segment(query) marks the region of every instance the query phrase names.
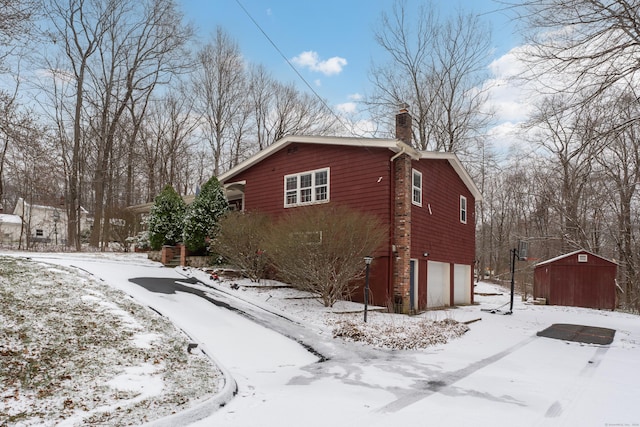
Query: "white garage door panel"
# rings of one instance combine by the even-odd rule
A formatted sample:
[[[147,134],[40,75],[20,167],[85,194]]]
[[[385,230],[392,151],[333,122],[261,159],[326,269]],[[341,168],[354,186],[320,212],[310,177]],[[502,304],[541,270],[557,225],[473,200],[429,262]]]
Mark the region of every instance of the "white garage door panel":
[[[450,305],[450,288],[449,284],[450,276],[450,267],[448,263],[444,263],[433,261],[428,261],[427,276],[427,307],[440,307]]]
[[[456,264],[454,267],[454,304],[471,304],[471,266],[467,265],[462,265]]]

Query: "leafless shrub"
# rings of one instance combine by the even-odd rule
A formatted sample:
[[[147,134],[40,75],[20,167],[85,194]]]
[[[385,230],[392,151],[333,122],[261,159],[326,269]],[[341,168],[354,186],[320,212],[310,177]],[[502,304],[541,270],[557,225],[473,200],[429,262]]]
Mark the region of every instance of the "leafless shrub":
[[[361,279],[364,274],[363,256],[371,255],[384,239],[383,229],[375,217],[340,206],[323,205],[297,209],[282,219],[271,231],[268,252],[278,273],[283,280],[302,290],[310,292],[320,298],[326,307],[331,307],[337,300],[349,298],[357,286],[356,280]]]
[[[469,330],[468,326],[451,319],[446,319],[439,321],[424,319],[411,322],[387,323],[374,322],[370,323],[364,323],[352,319],[348,319],[337,322],[332,335],[350,341],[361,342],[378,347],[400,350],[420,349],[439,344],[445,344],[451,339],[461,336]]]
[[[271,221],[265,214],[250,212],[238,212],[232,211],[223,216],[218,223],[219,231],[211,246],[211,250],[226,258],[229,262],[243,271],[251,281],[256,282],[263,278],[269,265],[269,260],[265,253],[266,235]]]

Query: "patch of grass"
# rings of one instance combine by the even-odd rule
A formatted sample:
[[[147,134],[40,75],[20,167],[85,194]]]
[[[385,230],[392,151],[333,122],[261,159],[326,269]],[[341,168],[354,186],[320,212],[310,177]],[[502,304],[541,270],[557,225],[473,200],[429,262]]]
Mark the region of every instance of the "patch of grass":
[[[73,416],[83,424],[106,423],[116,425],[137,424],[171,414],[216,391],[219,386],[219,372],[205,356],[186,352],[188,341],[172,324],[151,310],[136,303],[128,296],[78,272],[22,259],[0,257],[0,391],[0,424],[21,422],[47,424]],[[107,383],[130,367],[136,367],[149,363],[157,368],[154,374],[162,379],[162,392],[139,400],[139,393],[112,389]],[[136,344],[135,335],[151,333],[155,337],[149,346]]]

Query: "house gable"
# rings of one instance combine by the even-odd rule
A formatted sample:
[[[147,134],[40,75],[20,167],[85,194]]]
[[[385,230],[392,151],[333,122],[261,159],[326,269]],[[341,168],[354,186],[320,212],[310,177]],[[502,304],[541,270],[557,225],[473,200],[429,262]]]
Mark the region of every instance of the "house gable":
[[[328,147],[332,146],[366,148],[384,148],[393,152],[400,152],[403,148],[412,150],[417,157],[417,152],[396,139],[351,138],[341,137],[309,136],[299,136],[292,135],[284,137],[265,149],[257,153],[228,171],[218,177],[219,182],[230,183],[237,180],[237,176],[242,172],[262,162],[266,159],[295,143],[315,145]]]
[[[412,225],[413,243],[412,258],[420,258],[427,252],[429,260],[469,264],[475,259],[475,211],[474,196],[463,180],[454,169],[447,159],[423,159],[413,162],[413,167],[423,173],[423,201],[422,206],[412,206]],[[468,217],[466,223],[460,221],[460,196],[466,197]]]
[[[326,145],[292,142],[259,162],[250,165],[235,174],[231,183],[244,182],[244,208],[249,211],[259,210],[274,216],[278,216],[289,210],[297,207],[287,207],[285,201],[285,177],[312,171],[327,170],[329,178],[328,200],[317,203],[335,203],[353,207],[377,215],[381,221],[387,222],[389,217],[390,179],[390,164],[389,159],[392,154],[386,147],[374,148],[364,148],[352,145]]]
[[[387,230],[387,239],[373,255],[376,260],[371,271],[371,290],[374,304],[386,305],[393,304],[396,310],[406,313],[426,307],[473,302],[472,283],[475,252],[475,200],[482,199],[479,191],[455,154],[421,152],[399,139],[376,139],[288,136],[238,165],[218,178],[225,188],[228,198],[247,211],[259,211],[276,218],[287,212],[322,203],[335,203],[375,215]],[[431,280],[440,286],[442,298],[428,297]],[[467,199],[466,224],[460,221],[460,197]],[[421,183],[418,191],[413,171]],[[316,191],[326,192],[317,197]],[[404,125],[409,129],[411,121]]]

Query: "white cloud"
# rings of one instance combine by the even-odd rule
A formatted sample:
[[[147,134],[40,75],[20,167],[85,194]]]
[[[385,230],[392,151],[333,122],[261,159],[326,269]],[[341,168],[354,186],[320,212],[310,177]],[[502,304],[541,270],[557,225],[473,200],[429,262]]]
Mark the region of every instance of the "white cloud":
[[[291,59],[292,62],[297,65],[315,72],[319,72],[327,76],[333,75],[341,73],[343,69],[347,64],[347,60],[340,57],[332,57],[326,60],[320,60],[318,53],[313,51],[306,51]]]
[[[345,102],[347,103],[342,103],[337,105],[336,108],[340,113],[347,114],[352,114],[356,112],[357,112],[357,104],[353,102]]]
[[[486,133],[494,148],[501,152],[506,152],[511,147],[519,142],[521,138],[520,135],[521,129],[519,124],[511,122],[504,122],[492,128]]]
[[[320,79],[316,79],[315,81],[314,79],[314,84],[318,87],[322,86],[322,83]]]
[[[494,112],[497,123],[519,123],[527,120],[532,110],[533,102],[536,98],[535,85],[532,80],[523,79],[527,73],[527,65],[518,57],[526,47],[517,47],[501,57],[493,61],[489,66],[492,77],[484,83],[483,89],[487,91],[489,98],[484,108],[485,112]]]
[[[362,99],[363,98],[361,94],[357,93],[356,93],[348,95],[348,99],[349,99],[353,101],[358,101]]]

